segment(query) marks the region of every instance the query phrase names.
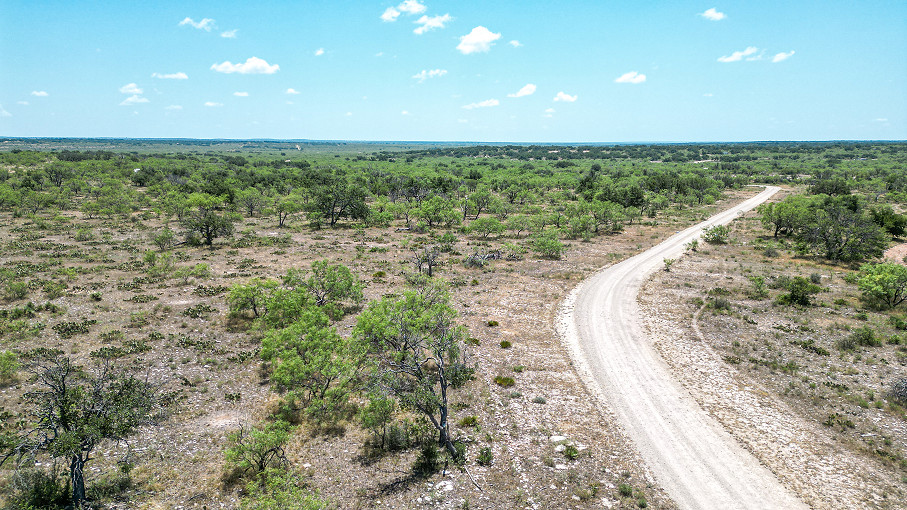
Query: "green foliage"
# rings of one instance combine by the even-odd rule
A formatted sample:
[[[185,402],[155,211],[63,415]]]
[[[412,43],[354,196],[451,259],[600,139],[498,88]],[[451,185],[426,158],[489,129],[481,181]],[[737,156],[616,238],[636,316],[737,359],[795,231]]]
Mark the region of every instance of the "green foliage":
[[[515,382],[514,378],[507,376],[496,376],[494,379],[494,383],[500,386],[505,388],[514,386]]]
[[[268,279],[261,278],[253,280],[246,284],[235,284],[231,286],[227,300],[231,314],[237,316],[251,310],[254,318],[258,318],[261,315],[267,312],[267,305],[272,293],[278,286],[278,282]]]
[[[188,199],[189,214],[182,219],[182,223],[188,234],[201,236],[206,245],[211,246],[215,238],[227,236],[233,234],[233,224],[236,220],[235,216],[224,208],[224,199],[203,193],[193,193]]]
[[[302,311],[294,323],[284,328],[270,330],[262,341],[261,355],[264,360],[271,362],[271,380],[280,389],[290,393],[290,397],[300,403],[307,416],[318,421],[332,421],[346,411],[347,398],[355,384],[361,357],[357,344],[339,335],[325,312],[318,307],[311,307]]]
[[[24,281],[16,281],[10,280],[5,283],[4,287],[3,296],[2,296],[5,301],[15,301],[23,299],[28,295],[29,290],[28,283]]]
[[[152,242],[157,246],[160,251],[166,251],[173,247],[175,240],[175,232],[168,227],[166,227],[158,233],[152,236]]]
[[[534,236],[531,241],[531,247],[540,257],[558,260],[562,257],[565,250],[565,246],[558,238],[556,230],[548,230]]]
[[[711,227],[704,229],[702,233],[702,239],[709,244],[727,244],[730,232],[730,227],[723,225],[716,225]]]
[[[481,448],[479,454],[476,459],[477,464],[483,466],[490,466],[493,462],[493,453],[490,447],[485,447]]]
[[[768,296],[768,292],[766,284],[764,277],[760,276],[750,276],[749,280],[751,284],[751,288],[749,294],[751,298],[756,299],[763,299]]]
[[[276,421],[261,425],[250,427],[241,425],[239,429],[228,434],[227,439],[229,444],[225,453],[228,469],[241,476],[256,476],[271,468],[287,468],[288,464],[285,453],[284,448],[290,436],[291,426],[285,421]]]
[[[837,346],[840,350],[854,350],[857,346],[876,347],[881,345],[881,341],[876,335],[874,330],[868,326],[864,326],[856,330],[846,337],[838,341]]]
[[[98,320],[92,319],[85,319],[75,322],[62,322],[54,325],[52,329],[58,333],[63,339],[68,339],[78,334],[85,334],[89,332],[90,326],[96,324]]]
[[[19,469],[12,475],[7,491],[8,496],[3,510],[63,510],[70,502],[69,487],[55,463],[49,473],[40,469],[28,468]]]
[[[24,395],[26,406],[26,417],[33,425],[4,442],[5,460],[13,455],[21,459],[36,452],[44,452],[55,458],[63,458],[70,467],[69,475],[72,492],[72,504],[77,507],[85,501],[84,465],[91,459],[96,446],[105,440],[122,441],[129,437],[140,425],[151,424],[161,401],[152,385],[129,375],[114,370],[106,364],[91,373],[76,365],[59,351],[41,349],[31,353],[28,362],[29,371],[36,375],[38,386]]]
[[[504,232],[506,227],[501,221],[494,217],[486,216],[474,220],[467,226],[467,232],[482,239],[486,239],[491,235],[498,235]]]
[[[821,287],[812,283],[809,279],[798,276],[791,279],[786,286],[788,293],[780,296],[777,300],[779,304],[791,304],[803,306],[809,306],[811,303],[811,296],[822,291]]]
[[[421,446],[420,452],[413,466],[413,470],[415,474],[426,477],[435,473],[441,468],[441,458],[437,447],[432,443],[427,443]]]
[[[859,274],[858,285],[863,294],[863,299],[886,308],[893,308],[907,300],[907,266],[893,263],[880,263],[878,264],[865,264],[861,266]]]
[[[575,445],[569,444],[565,446],[563,453],[566,458],[570,460],[576,460],[579,456],[579,450]]]
[[[311,267],[312,273],[309,278],[302,280],[294,273],[288,273],[284,283],[295,286],[297,282],[307,289],[314,296],[316,306],[328,305],[341,306],[352,303],[360,303],[363,299],[363,283],[345,266],[341,264],[330,264],[325,260],[313,262]]]
[[[320,510],[330,507],[328,502],[306,489],[302,480],[296,475],[281,469],[267,469],[245,485],[245,493],[240,502],[240,510],[270,510],[274,509],[291,510]]]
[[[396,410],[396,403],[393,399],[379,393],[374,393],[369,396],[369,400],[368,404],[360,408],[358,416],[364,427],[372,432],[372,443],[380,449],[385,449],[388,445],[388,427],[392,422],[394,413]]]
[[[674,263],[676,259],[666,258],[664,259],[663,260],[664,264],[664,268],[666,272],[670,272],[671,267]]]
[[[7,350],[0,352],[0,384],[8,384],[16,380],[18,371],[20,366],[18,356],[15,352]]]
[[[901,377],[893,382],[889,393],[892,399],[900,405],[907,408],[907,377]]]
[[[449,430],[449,418],[448,393],[450,389],[459,388],[472,378],[475,369],[466,364],[463,341],[466,337],[465,329],[453,323],[457,313],[451,308],[447,291],[434,281],[427,281],[417,290],[406,290],[401,297],[387,297],[372,303],[360,314],[353,335],[369,351],[373,384],[398,400],[402,407],[420,412],[430,421],[439,435],[439,441],[453,457],[457,455]]]

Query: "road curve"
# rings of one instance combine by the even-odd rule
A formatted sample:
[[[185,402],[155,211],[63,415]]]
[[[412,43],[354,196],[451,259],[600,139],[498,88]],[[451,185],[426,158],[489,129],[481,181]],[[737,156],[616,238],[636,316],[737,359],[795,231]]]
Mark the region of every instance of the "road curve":
[[[707,414],[671,375],[669,369],[642,330],[636,296],[648,275],[664,267],[664,258],[676,258],[684,252],[683,245],[698,236],[704,228],[730,222],[740,214],[755,207],[780,190],[769,185],[763,192],[703,222],[678,233],[653,248],[601,271],[584,281],[571,292],[561,307],[559,317],[560,331],[587,386],[603,398],[627,433],[633,440],[652,473],[681,508],[724,509],[795,509],[808,507],[781,485],[775,476],[747,451],[714,419]]]

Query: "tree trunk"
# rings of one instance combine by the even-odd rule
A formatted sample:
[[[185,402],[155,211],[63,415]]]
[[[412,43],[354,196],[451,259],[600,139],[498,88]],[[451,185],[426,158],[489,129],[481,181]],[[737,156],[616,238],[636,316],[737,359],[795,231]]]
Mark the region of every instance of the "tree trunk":
[[[80,454],[72,455],[70,466],[70,478],[72,490],[72,502],[73,508],[81,508],[86,499],[84,476],[83,472],[85,461]]]

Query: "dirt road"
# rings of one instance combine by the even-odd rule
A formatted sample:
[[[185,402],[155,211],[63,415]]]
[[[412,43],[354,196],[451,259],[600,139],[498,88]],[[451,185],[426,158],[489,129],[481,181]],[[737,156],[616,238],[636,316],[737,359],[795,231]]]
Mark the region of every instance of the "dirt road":
[[[682,508],[789,509],[808,508],[792,494],[715,420],[706,414],[670,374],[669,369],[642,332],[636,297],[643,282],[652,272],[664,268],[664,258],[678,258],[684,250],[683,245],[699,235],[704,228],[730,222],[739,214],[755,207],[778,191],[778,187],[767,187],[764,191],[750,199],[679,233],[647,251],[597,273],[574,289],[563,304],[560,313],[560,330],[588,387],[602,398],[635,443],[657,480]]]

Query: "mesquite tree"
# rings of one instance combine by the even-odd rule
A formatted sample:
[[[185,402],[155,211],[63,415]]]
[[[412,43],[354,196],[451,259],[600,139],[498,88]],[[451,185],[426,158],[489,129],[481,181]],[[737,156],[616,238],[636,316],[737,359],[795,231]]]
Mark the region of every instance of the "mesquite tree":
[[[68,463],[73,508],[79,508],[86,500],[84,469],[97,445],[106,440],[125,441],[140,425],[152,423],[160,402],[156,388],[147,382],[117,371],[106,364],[90,372],[75,364],[59,350],[41,349],[32,355],[27,369],[33,376],[34,388],[23,396],[29,410],[22,416],[32,425],[4,439],[0,464],[13,457],[20,462],[32,460],[41,452],[56,458],[64,458]]]
[[[474,369],[467,364],[464,350],[465,328],[454,323],[456,313],[450,305],[448,293],[436,283],[428,281],[417,290],[406,290],[400,298],[387,298],[371,303],[359,317],[354,335],[363,342],[371,355],[374,381],[384,392],[395,397],[403,407],[422,413],[438,432],[439,443],[453,456],[458,456],[449,431],[449,419],[448,390],[462,386],[473,377]]]

